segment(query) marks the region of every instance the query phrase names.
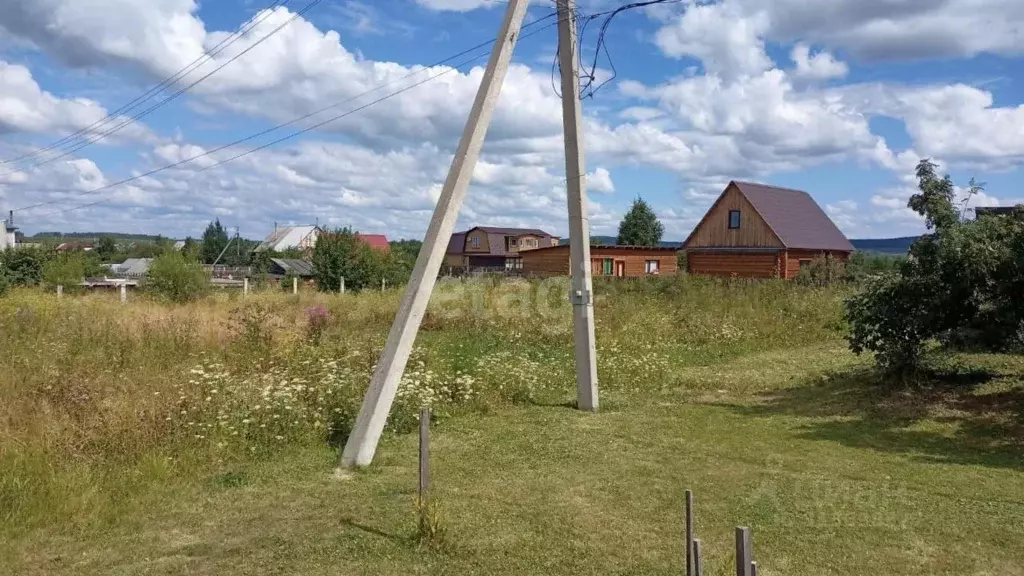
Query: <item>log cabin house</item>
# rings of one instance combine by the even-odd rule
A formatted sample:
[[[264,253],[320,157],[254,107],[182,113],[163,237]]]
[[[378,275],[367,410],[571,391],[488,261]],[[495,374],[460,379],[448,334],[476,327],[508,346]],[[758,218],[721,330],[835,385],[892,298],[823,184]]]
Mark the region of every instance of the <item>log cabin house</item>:
[[[593,277],[637,277],[663,275],[673,275],[678,273],[677,248],[669,247],[616,246],[591,246],[590,252]],[[541,277],[554,276],[566,276],[570,274],[570,254],[568,245],[559,245],[527,251],[521,254],[522,262],[522,271],[525,276]]]
[[[683,244],[687,257],[688,272],[694,274],[751,278],[795,278],[801,267],[810,263],[815,258],[828,255],[842,260],[846,260],[855,248],[807,192],[752,183],[732,181],[726,188]]]

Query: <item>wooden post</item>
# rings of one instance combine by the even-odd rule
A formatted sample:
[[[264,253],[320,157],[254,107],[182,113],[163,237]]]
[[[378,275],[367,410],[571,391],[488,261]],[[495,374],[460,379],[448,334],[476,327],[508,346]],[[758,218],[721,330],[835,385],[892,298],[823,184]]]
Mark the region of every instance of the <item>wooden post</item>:
[[[120,299],[122,304],[125,304],[127,301],[127,286],[126,281],[125,283],[121,283],[120,288]]]
[[[757,562],[751,562],[750,568],[751,576],[758,576],[758,566]]]
[[[293,294],[297,295],[298,293],[298,279],[297,277],[293,277]]]
[[[751,576],[752,549],[751,542],[751,530],[747,527],[737,527],[735,533],[736,559],[736,576]]]
[[[249,292],[249,279],[247,278],[243,278],[243,296],[247,296]]]
[[[565,153],[570,242],[571,282],[570,297],[573,307],[575,355],[577,390],[577,406],[579,410],[597,411],[599,407],[592,278],[591,273],[589,219],[585,183],[585,173],[583,155],[582,116],[579,94],[577,26],[575,0],[557,0],[558,26],[558,54],[561,73],[562,112]]]
[[[383,277],[381,280],[381,290],[383,293],[386,289],[386,281]]]
[[[419,430],[420,434],[419,439],[419,497],[421,506],[425,504],[429,496],[430,473],[429,456],[429,442],[430,430],[431,410],[425,407],[420,409],[419,420],[420,425]]]
[[[56,289],[57,297],[58,299],[62,298],[63,290],[63,285],[57,285]]]
[[[420,251],[381,355],[353,427],[342,453],[341,466],[345,468],[369,465],[372,461],[424,315],[441,266],[487,132],[528,5],[530,0],[508,0],[508,7],[490,58],[481,80],[474,103],[430,222]]]
[[[693,494],[691,490],[685,490],[685,496],[686,500],[685,505],[685,521],[686,543],[686,576],[694,576],[694,539]]]
[[[698,539],[692,541],[692,552],[694,564],[694,576],[703,576],[702,542]]]
[[[345,279],[342,275],[342,277],[340,277],[340,285],[339,290],[340,294],[344,295],[345,293]]]
[[[421,534],[425,532],[427,522],[430,481],[429,448],[429,437],[431,413],[430,409],[425,407],[420,409],[419,419],[420,423],[419,452],[419,503],[420,525]]]

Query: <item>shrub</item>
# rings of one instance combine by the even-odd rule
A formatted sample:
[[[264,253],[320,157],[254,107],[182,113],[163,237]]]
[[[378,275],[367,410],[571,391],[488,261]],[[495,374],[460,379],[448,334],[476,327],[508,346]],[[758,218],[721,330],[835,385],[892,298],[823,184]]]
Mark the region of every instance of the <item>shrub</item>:
[[[6,293],[10,286],[10,276],[4,263],[0,260],[0,296]]]
[[[900,265],[897,273],[883,276],[869,283],[863,293],[848,300],[845,313],[851,326],[849,341],[854,353],[874,352],[879,366],[887,371],[902,375],[918,369],[925,344],[932,339],[949,344],[971,343],[993,351],[1004,351],[1024,346],[1024,305],[1020,297],[1024,284],[1024,214],[1020,211],[1011,216],[987,217],[964,222],[952,207],[953,185],[949,177],[936,178],[933,163],[923,159],[917,168],[920,192],[911,197],[909,206],[923,215],[934,233],[921,238],[912,245],[908,259]]]
[[[814,286],[818,287],[829,286],[845,279],[845,268],[843,262],[830,256],[816,257],[806,266],[801,267],[795,279],[796,283],[806,286]]]
[[[181,303],[196,300],[206,295],[209,290],[209,279],[206,273],[198,262],[177,251],[170,250],[165,252],[153,260],[149,267],[145,284],[148,289],[172,301]]]
[[[405,282],[408,278],[412,264],[398,252],[376,250],[361,240],[349,229],[345,228],[320,235],[314,250],[312,259],[318,289],[322,291],[335,292],[339,291],[341,278],[345,279],[346,290],[359,291],[365,289],[379,288],[382,279],[386,281],[388,286],[395,286]]]
[[[16,249],[8,249],[1,252],[3,264],[6,268],[10,284],[18,286],[36,286],[42,281],[44,264],[52,255],[38,248],[20,248]]]
[[[49,287],[63,286],[67,289],[73,289],[81,284],[84,278],[97,272],[98,264],[90,260],[82,253],[69,253],[65,254],[59,254],[44,264],[42,272],[42,282]]]

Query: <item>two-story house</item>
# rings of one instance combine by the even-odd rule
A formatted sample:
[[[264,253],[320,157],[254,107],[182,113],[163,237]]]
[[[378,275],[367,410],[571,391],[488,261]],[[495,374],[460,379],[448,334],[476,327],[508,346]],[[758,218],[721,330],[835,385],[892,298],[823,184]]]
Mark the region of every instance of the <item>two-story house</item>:
[[[557,246],[560,239],[538,229],[489,227],[477,226],[466,231],[453,234],[446,253],[445,265],[455,267],[502,269],[511,271],[522,269],[521,252],[544,247]]]

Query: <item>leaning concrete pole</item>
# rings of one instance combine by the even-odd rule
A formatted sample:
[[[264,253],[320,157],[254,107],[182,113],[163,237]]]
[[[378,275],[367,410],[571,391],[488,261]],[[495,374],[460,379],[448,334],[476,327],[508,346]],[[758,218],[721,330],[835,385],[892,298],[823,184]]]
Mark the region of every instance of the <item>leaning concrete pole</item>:
[[[570,240],[571,284],[570,296],[573,306],[575,354],[577,385],[577,405],[579,410],[596,411],[599,404],[593,307],[588,208],[585,190],[581,108],[579,92],[577,28],[575,14],[575,0],[557,0],[559,52],[566,167],[566,174]]]
[[[405,290],[395,319],[354,426],[342,453],[341,466],[347,468],[370,465],[385,424],[429,300],[486,134],[528,5],[529,0],[509,0],[506,13],[462,136],[428,228],[424,242]]]

